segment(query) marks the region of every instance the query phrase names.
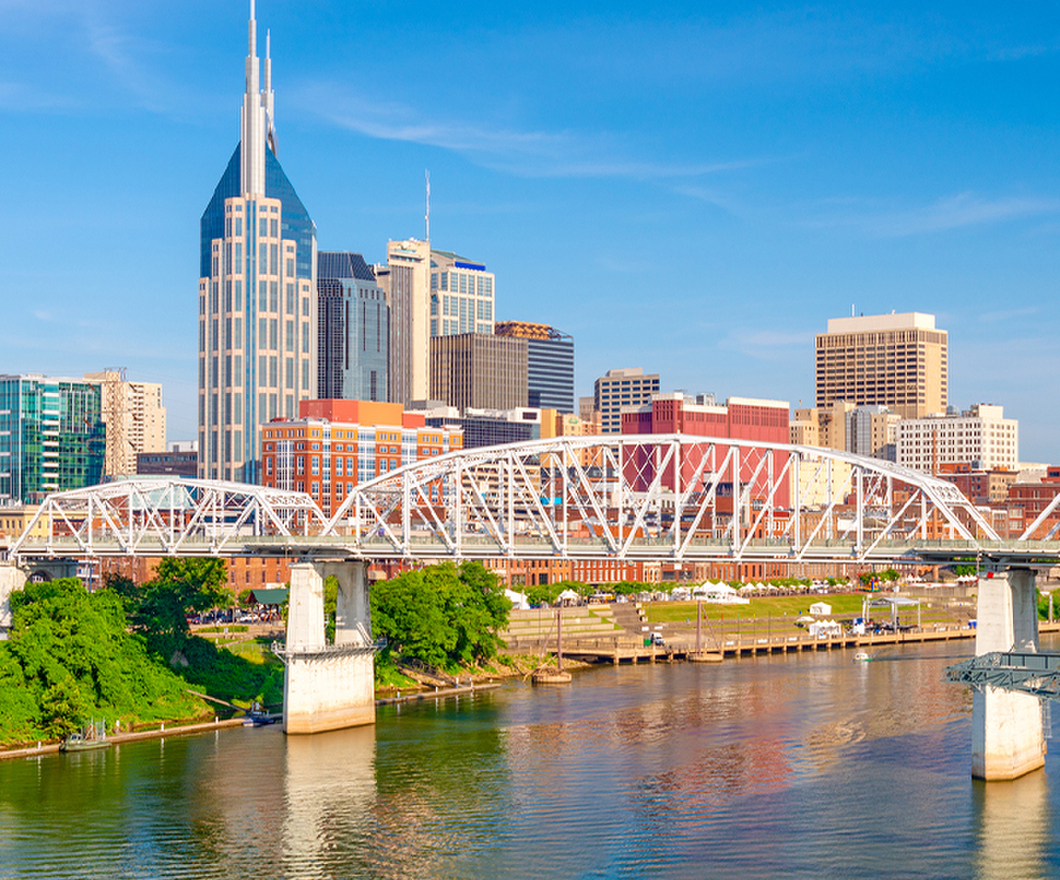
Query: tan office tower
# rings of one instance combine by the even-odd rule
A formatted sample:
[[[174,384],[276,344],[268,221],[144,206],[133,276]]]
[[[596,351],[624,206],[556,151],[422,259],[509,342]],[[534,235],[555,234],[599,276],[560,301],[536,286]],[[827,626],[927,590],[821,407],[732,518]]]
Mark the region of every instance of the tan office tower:
[[[934,315],[910,313],[828,319],[828,333],[816,335],[816,406],[820,409],[841,401],[858,405],[887,405],[904,418],[918,418],[928,414],[945,412],[948,399],[948,333],[935,328]]]
[[[462,411],[468,408],[507,410],[527,407],[528,391],[528,351],[526,339],[467,333],[434,337],[430,340],[431,352],[431,399],[442,401]]]
[[[162,385],[155,383],[129,382],[123,369],[83,374],[85,381],[100,385],[102,418],[106,428],[106,441],[103,472],[104,476],[133,475],[137,473],[137,457],[139,453],[164,452],[166,447],[166,411],[162,404]]]
[[[390,310],[389,368],[389,400],[406,406],[414,400],[426,400],[429,395],[429,317],[430,247],[428,242],[410,239],[402,241],[389,241],[387,249],[387,265],[375,267],[377,281],[385,292]]]
[[[317,398],[317,337],[316,228],[277,159],[270,51],[267,36],[263,78],[257,51],[257,31],[252,4],[240,141],[201,219],[200,280],[198,294],[198,379],[199,473],[202,478],[258,483],[260,475],[259,425],[277,417],[297,418],[299,401]]]

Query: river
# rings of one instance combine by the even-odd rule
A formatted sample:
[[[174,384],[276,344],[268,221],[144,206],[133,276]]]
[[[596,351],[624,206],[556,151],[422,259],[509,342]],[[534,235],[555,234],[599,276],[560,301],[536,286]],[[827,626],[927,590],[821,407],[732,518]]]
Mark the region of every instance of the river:
[[[960,643],[892,648],[870,663],[852,663],[852,652],[810,653],[704,664],[601,667],[578,672],[572,685],[538,689],[516,682],[472,697],[381,707],[376,726],[308,737],[286,737],[276,728],[219,730],[201,735],[125,744],[105,751],[0,762],[0,878],[571,878],[664,876],[678,878],[824,877],[1043,878],[1060,876],[1060,790],[1057,763],[1014,783],[981,784],[970,779],[971,705],[969,690],[943,681],[943,668],[973,647]]]

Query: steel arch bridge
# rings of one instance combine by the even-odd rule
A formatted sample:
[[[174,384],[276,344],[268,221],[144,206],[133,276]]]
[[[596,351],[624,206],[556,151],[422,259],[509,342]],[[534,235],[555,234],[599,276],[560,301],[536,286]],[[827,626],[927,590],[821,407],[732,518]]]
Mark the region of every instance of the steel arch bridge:
[[[1042,542],[1030,538],[1057,506],[1057,501],[1018,539],[1002,540],[985,517],[952,483],[881,460],[815,447],[674,434],[565,437],[459,451],[413,463],[354,487],[330,517],[305,492],[193,479],[136,479],[50,495],[9,551],[10,556],[125,555],[262,555],[285,553],[352,558],[600,558],[685,561],[786,559],[792,561],[879,561],[923,558],[1056,559],[1060,552],[1055,527]]]

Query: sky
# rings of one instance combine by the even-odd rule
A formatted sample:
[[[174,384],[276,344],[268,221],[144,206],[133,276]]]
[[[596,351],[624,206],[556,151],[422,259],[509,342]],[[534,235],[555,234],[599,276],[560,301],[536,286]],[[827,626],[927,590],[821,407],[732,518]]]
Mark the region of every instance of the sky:
[[[424,171],[431,171],[431,244],[483,262],[496,276],[496,318],[546,322],[575,336],[578,395],[609,368],[638,366],[661,375],[662,389],[786,400],[809,407],[814,395],[814,337],[836,316],[916,311],[931,313],[950,336],[950,404],[997,403],[1019,421],[1023,461],[1060,462],[1060,320],[1057,305],[1060,244],[1060,6],[1048,3],[671,3],[408,3],[258,0],[259,42],[271,29],[279,159],[317,225],[319,249],[360,251],[370,263],[384,261],[387,240],[424,236]],[[194,438],[199,220],[237,142],[247,42],[247,1],[0,0],[0,372],[71,375],[124,365],[133,380],[163,383],[170,441]]]

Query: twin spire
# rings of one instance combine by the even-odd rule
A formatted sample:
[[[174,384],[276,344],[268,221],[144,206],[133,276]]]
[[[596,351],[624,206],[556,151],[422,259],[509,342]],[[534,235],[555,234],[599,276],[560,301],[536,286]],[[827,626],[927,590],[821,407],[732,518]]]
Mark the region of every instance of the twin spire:
[[[266,37],[266,54],[264,64],[264,81],[259,89],[260,64],[257,55],[257,24],[255,18],[255,0],[250,0],[250,17],[248,27],[248,55],[246,61],[246,86],[241,113],[241,190],[243,196],[265,195],[265,150],[270,149],[276,154],[276,137],[274,123],[274,95],[271,83],[271,42],[269,32]]]

